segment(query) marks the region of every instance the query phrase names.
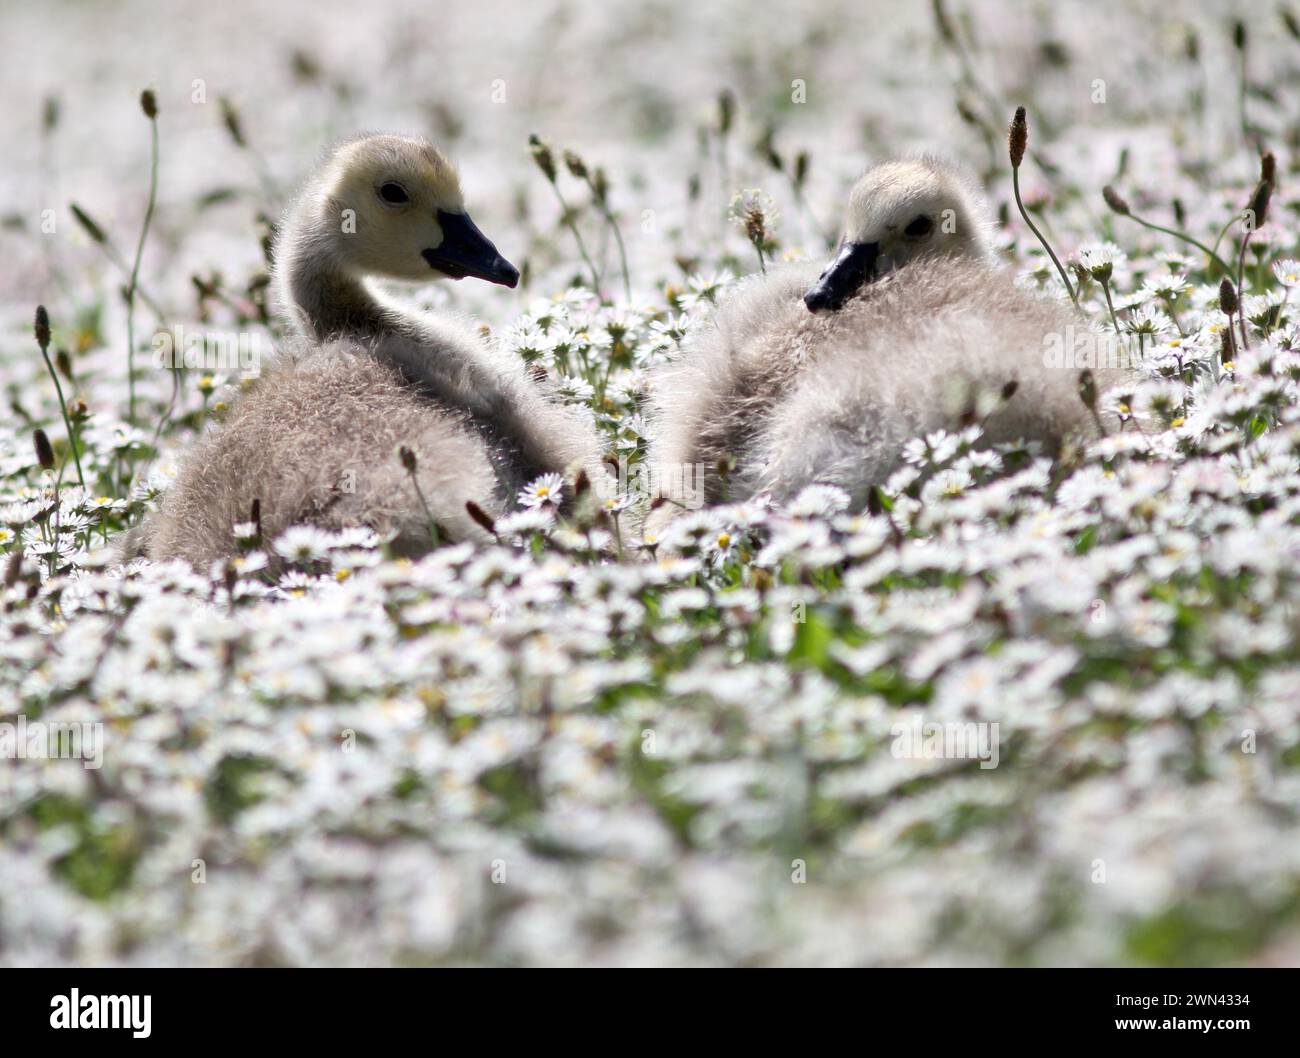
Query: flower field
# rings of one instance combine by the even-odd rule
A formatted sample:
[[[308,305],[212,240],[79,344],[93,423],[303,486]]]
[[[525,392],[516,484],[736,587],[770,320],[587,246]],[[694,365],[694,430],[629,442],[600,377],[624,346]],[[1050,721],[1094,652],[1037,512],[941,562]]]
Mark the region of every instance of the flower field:
[[[30,52],[0,75],[9,107],[0,248],[9,265],[0,344],[0,964],[327,965],[1274,965],[1300,962],[1300,92],[1300,22],[1267,4],[1241,23],[1231,5],[949,3],[881,6],[826,2],[749,5],[375,5],[364,31],[349,4],[44,6],[0,16]],[[560,479],[533,482],[487,544],[446,544],[418,562],[393,557],[375,532],[295,528],[271,541],[237,525],[243,557],[208,569],[120,558],[123,536],[160,502],[186,448],[216,424],[284,332],[268,294],[266,242],[294,188],[329,141],[365,127],[424,134],[457,159],[475,220],[524,273],[520,290],[451,282],[404,292],[435,313],[470,314],[596,424],[625,480],[636,479],[655,425],[646,412],[654,369],[681,356],[744,275],[829,255],[853,178],[868,164],[918,146],[942,150],[979,174],[997,216],[997,251],[1022,285],[1065,299],[1058,271],[1016,208],[1006,126],[1022,104],[1030,125],[1018,192],[1077,289],[1082,321],[1134,358],[1134,385],[1100,394],[1080,375],[1080,400],[1116,427],[1053,458],[1031,445],[979,446],[980,426],[918,438],[861,511],[835,488],[812,484],[786,506],[756,499],[687,511],[659,536],[642,536],[643,501],[628,493],[573,511]],[[19,753],[19,730],[81,730],[82,760]],[[202,335],[193,363],[159,364],[157,335]],[[211,336],[225,335],[251,359],[210,367]],[[979,752],[952,752],[951,733],[976,733]],[[1061,371],[1096,366],[1069,345]]]

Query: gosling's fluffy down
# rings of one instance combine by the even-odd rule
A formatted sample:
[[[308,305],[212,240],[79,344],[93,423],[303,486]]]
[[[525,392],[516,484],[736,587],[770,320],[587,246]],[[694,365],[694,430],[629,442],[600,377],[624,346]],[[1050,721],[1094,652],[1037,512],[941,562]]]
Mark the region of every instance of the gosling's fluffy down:
[[[974,407],[997,405],[985,422],[985,443],[1025,438],[1054,451],[1069,435],[1091,433],[1096,422],[1079,397],[1079,371],[1047,365],[1053,340],[1069,350],[1074,335],[1088,334],[1083,318],[1057,302],[1018,288],[1007,271],[997,266],[990,246],[987,208],[974,184],[962,171],[930,155],[877,165],[858,182],[850,198],[844,239],[831,266],[788,265],[745,280],[724,299],[709,326],[690,341],[680,359],[659,369],[651,381],[652,481],[668,500],[647,516],[646,531],[656,534],[686,506],[744,499],[764,491],[781,501],[816,483],[839,485],[858,504],[897,467],[907,440],[940,428],[956,431]],[[1095,369],[1100,391],[1127,380],[1122,369]],[[1013,381],[1018,384],[1011,398],[998,406],[996,397]]]
[[[658,469],[701,464],[706,502],[735,501],[766,491],[782,501],[813,482],[842,486],[858,503],[897,466],[906,441],[939,428],[956,430],[976,394],[997,395],[1009,381],[1017,382],[1016,393],[987,419],[984,436],[990,442],[1022,438],[1043,442],[1050,452],[1070,433],[1090,434],[1095,424],[1078,394],[1078,372],[1044,366],[1046,336],[1082,329],[1078,317],[1055,303],[1017,289],[1006,274],[977,260],[932,258],[914,263],[867,286],[834,313],[813,315],[804,307],[803,294],[818,277],[818,266],[793,265],[745,282],[721,305],[709,330],[692,343],[682,359],[659,370],[652,384],[656,436],[649,460]],[[1096,369],[1099,390],[1123,380],[1119,371]],[[681,509],[669,504],[650,517],[659,526]],[[714,470],[726,455],[737,461],[729,477]],[[670,483],[681,476],[665,469],[656,478]]]
[[[182,558],[198,567],[234,553],[233,524],[247,521],[254,498],[260,501],[263,536],[269,541],[291,525],[307,523],[329,529],[364,526],[395,535],[395,551],[414,554],[429,547],[431,516],[445,540],[491,539],[466,511],[470,500],[495,517],[536,474],[599,464],[600,448],[584,423],[545,400],[527,380],[502,367],[499,388],[489,397],[476,388],[481,419],[462,407],[440,403],[410,382],[394,364],[356,341],[346,339],[317,346],[305,342],[288,351],[236,401],[223,424],[203,437],[184,459],[176,481],[165,493],[161,509],[146,523],[143,547],[152,558]],[[403,444],[415,453],[421,500],[396,452]],[[467,332],[459,337],[458,357],[477,346],[486,361],[489,353],[478,336]],[[512,421],[513,433],[500,429]]]
[[[494,517],[538,474],[583,469],[600,485],[602,450],[591,424],[577,413],[550,401],[515,357],[485,339],[469,322],[422,313],[370,286],[370,275],[414,281],[472,276],[513,287],[518,273],[467,218],[455,168],[426,141],[382,134],[351,140],[334,149],[288,211],[276,249],[275,285],[282,313],[295,333],[220,424],[194,446],[156,512],[129,541],[127,550],[157,559],[180,558],[200,567],[237,552],[232,527],[249,519],[254,500],[259,501],[263,538],[269,541],[291,524],[308,523],[330,529],[362,525],[395,535],[399,549],[415,553],[430,546],[432,520],[442,539],[489,538],[465,510],[470,501]],[[407,446],[416,456],[416,487],[396,451]]]

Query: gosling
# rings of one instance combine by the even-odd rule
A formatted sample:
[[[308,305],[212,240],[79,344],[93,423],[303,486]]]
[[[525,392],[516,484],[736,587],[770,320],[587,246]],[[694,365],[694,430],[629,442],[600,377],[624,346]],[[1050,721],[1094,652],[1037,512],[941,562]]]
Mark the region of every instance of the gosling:
[[[789,265],[746,280],[720,305],[710,326],[678,360],[659,369],[651,379],[651,480],[662,498],[646,519],[646,532],[658,532],[687,506],[742,500],[763,492],[782,502],[813,483],[837,485],[858,504],[897,467],[909,439],[940,429],[957,430],[978,402],[1012,391],[984,421],[984,444],[1023,439],[1056,451],[1067,437],[1095,434],[1096,421],[1079,396],[1079,371],[1050,366],[1049,343],[1088,334],[1084,320],[1060,304],[1021,289],[995,259],[988,206],[974,181],[959,169],[930,155],[878,164],[861,177],[850,194],[844,236],[830,266]],[[1098,392],[1120,384],[1128,377],[1119,367],[1094,370]]]
[[[487,531],[466,507],[474,503],[491,518],[508,507],[520,487],[544,473],[601,475],[601,446],[590,423],[547,399],[516,359],[487,341],[468,321],[428,315],[371,287],[368,276],[418,282],[471,277],[514,288],[520,274],[479,230],[466,211],[457,171],[441,152],[421,139],[376,134],[346,141],[331,152],[284,217],[276,245],[272,284],[293,337],[278,351],[274,362],[234,404],[223,424],[198,441],[135,542],[135,551],[156,559],[181,558],[200,568],[237,552],[232,526],[248,521],[255,500],[259,504],[262,536],[269,541],[291,525],[305,523],[332,530],[364,525],[386,535],[399,553],[418,554],[438,540],[488,539]]]

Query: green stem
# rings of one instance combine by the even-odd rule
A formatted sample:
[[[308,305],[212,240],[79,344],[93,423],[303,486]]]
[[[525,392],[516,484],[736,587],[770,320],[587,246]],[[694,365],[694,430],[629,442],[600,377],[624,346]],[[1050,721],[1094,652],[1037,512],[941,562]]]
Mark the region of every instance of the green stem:
[[[1209,256],[1220,268],[1224,275],[1232,275],[1232,269],[1217,255],[1216,251],[1185,233],[1156,224],[1131,213],[1127,215],[1133,220],[1146,228],[1164,233],[1196,247]],[[1216,239],[1216,249],[1219,244]]]
[[[1020,192],[1018,176],[1019,166],[1013,166],[1013,192],[1019,210],[1024,220],[1045,250],[1054,264],[1067,291],[1076,308],[1078,307],[1077,297],[1064,269],[1048,242],[1033,222],[1023,204]]]
[[[1235,216],[1226,223],[1217,236],[1211,253],[1215,255],[1223,239],[1232,226],[1239,218]]]
[[[808,204],[801,190],[791,176],[790,181],[795,200],[801,212],[805,214],[810,220],[819,237],[826,243],[827,247],[833,247],[835,240],[833,233],[829,238],[825,229],[812,209]]]
[[[624,241],[614,216],[606,203],[597,195],[595,187],[589,175],[586,180],[601,213],[615,237],[624,281],[626,300],[631,303],[630,275]]]
[[[1117,336],[1120,334],[1120,328],[1114,308],[1110,288],[1109,279],[1101,280],[1101,284],[1111,319]]]
[[[101,231],[96,234],[92,241],[99,245],[104,255],[125,277],[129,278],[131,269],[107,233]],[[141,301],[151,310],[160,322],[165,319],[165,314],[156,300],[143,285],[137,284],[136,289]]]
[[[156,202],[159,148],[157,122],[156,117],[150,119],[151,131],[151,160],[149,196],[145,215],[136,249],[127,292],[128,368],[129,400],[128,421],[133,428],[136,424],[135,417],[136,399],[134,361],[134,311],[139,272],[144,248],[154,213]]]
[[[64,396],[55,367],[51,361],[46,348],[42,348],[41,352],[55,386],[69,442],[77,469],[80,486],[85,487],[85,480],[79,458],[77,439],[72,427]]]
[[[598,271],[588,253],[575,220],[556,182],[551,183],[562,209],[562,221],[568,226],[574,237],[580,253],[592,276],[594,292],[600,297],[600,281]]]
[[[1245,291],[1243,285],[1245,256],[1253,229],[1248,228],[1243,235],[1238,260],[1237,277],[1238,305],[1237,314],[1240,330],[1243,350],[1249,348],[1249,344],[1244,313]]]
[[[424,510],[432,544],[436,549],[439,545],[440,541],[438,529],[430,507],[418,482],[417,473],[413,470],[407,470],[414,489]]]

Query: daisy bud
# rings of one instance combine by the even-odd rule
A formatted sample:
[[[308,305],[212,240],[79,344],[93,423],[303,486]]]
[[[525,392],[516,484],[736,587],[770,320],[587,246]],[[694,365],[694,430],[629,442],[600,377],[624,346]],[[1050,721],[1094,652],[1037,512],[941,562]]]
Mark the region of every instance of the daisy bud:
[[[304,82],[310,82],[318,80],[321,74],[320,64],[309,53],[301,49],[295,49],[291,56],[291,67],[296,78]]]
[[[554,184],[556,179],[556,168],[553,154],[549,146],[534,133],[529,139],[529,146],[534,162],[543,173],[548,181]]]
[[[49,438],[43,429],[38,428],[34,432],[33,437],[35,452],[40,466],[45,470],[52,470],[56,465],[55,455]]]
[[[774,128],[769,124],[765,128],[763,133],[756,146],[757,153],[762,156],[770,167],[777,171],[782,171],[784,167],[783,159],[774,146]]]
[[[74,202],[70,204],[70,209],[79,224],[93,241],[101,245],[106,243],[106,237],[102,228]]]
[[[223,580],[227,595],[233,597],[234,591],[238,584],[238,569],[232,561],[227,560],[224,564],[223,569]]]
[[[1078,390],[1081,401],[1091,410],[1095,410],[1097,399],[1097,392],[1094,374],[1090,369],[1085,369],[1080,372],[1078,384]]]
[[[147,89],[142,92],[140,99],[140,104],[145,116],[151,120],[156,119],[158,111],[155,93],[152,89]]]
[[[937,29],[942,39],[947,43],[952,44],[957,42],[956,33],[950,18],[944,6],[943,0],[932,0],[932,7]]]
[[[797,153],[795,160],[794,173],[794,180],[796,188],[802,189],[807,177],[810,159],[807,151],[802,150]]]
[[[980,117],[970,106],[965,100],[958,99],[956,104],[959,117],[967,124],[977,128],[981,127],[982,121]]]
[[[1028,130],[1026,109],[1022,106],[1017,108],[1012,122],[1010,126],[1008,139],[1010,160],[1013,168],[1018,168],[1022,162],[1027,148],[1028,138]]]
[[[1283,7],[1280,11],[1281,18],[1287,30],[1295,40],[1300,41],[1300,22],[1295,15],[1289,8]]]
[[[1272,191],[1272,183],[1262,179],[1256,187],[1249,204],[1248,208],[1253,219],[1253,226],[1256,230],[1266,222],[1269,203]]]
[[[466,511],[474,521],[489,533],[495,536],[496,534],[494,519],[481,507],[472,500],[466,502]]]
[[[35,314],[34,329],[36,340],[42,352],[46,350],[50,341],[51,331],[48,313],[44,305],[38,305]]]
[[[247,144],[244,135],[241,118],[234,104],[229,98],[222,96],[219,102],[223,123],[233,142],[240,148],[246,148]]]
[[[1261,182],[1266,182],[1272,185],[1276,185],[1276,158],[1273,152],[1270,151],[1263,154],[1261,158],[1261,174],[1260,178]]]
[[[1106,185],[1103,189],[1103,198],[1110,209],[1114,212],[1120,215],[1126,216],[1130,215],[1130,207],[1124,198],[1110,185]]]
[[[572,176],[578,179],[584,179],[588,176],[588,171],[582,158],[574,151],[567,149],[563,153],[564,162]]]
[[[24,552],[23,547],[20,545],[10,556],[5,570],[4,583],[5,588],[12,588],[20,578]]]
[[[732,128],[735,112],[735,96],[728,90],[723,90],[718,96],[718,125],[720,134],[725,137]]]
[[[1219,294],[1219,302],[1221,310],[1228,316],[1235,314],[1238,307],[1238,300],[1235,288],[1230,279],[1224,277],[1220,283]]]

